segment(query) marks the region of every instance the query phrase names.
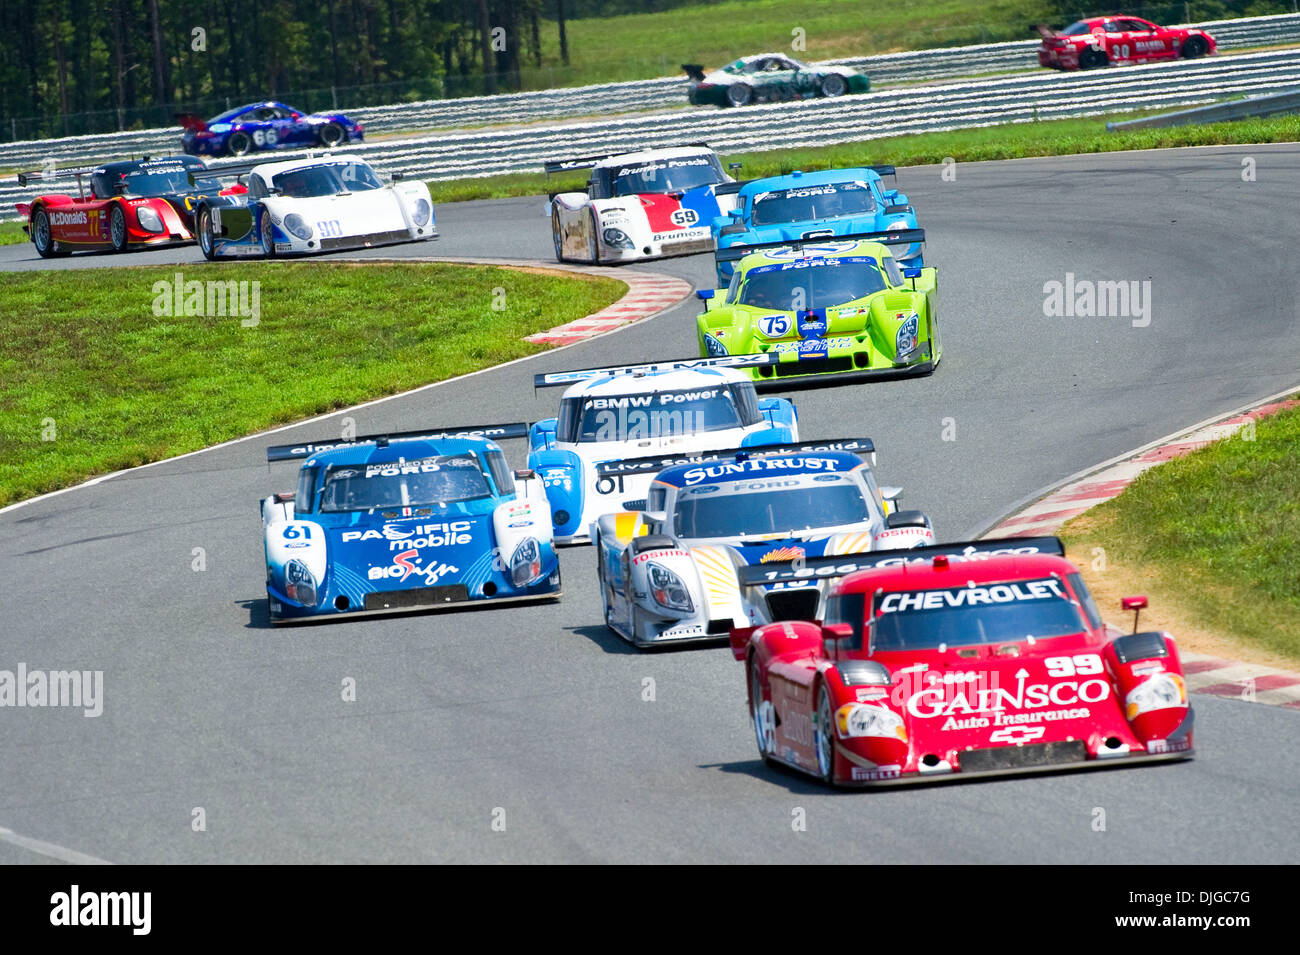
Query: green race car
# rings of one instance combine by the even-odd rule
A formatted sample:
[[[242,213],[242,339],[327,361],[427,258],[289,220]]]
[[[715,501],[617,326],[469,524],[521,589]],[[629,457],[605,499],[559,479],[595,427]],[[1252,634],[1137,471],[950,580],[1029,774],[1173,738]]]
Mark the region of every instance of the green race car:
[[[931,373],[942,357],[936,310],[937,269],[928,268],[900,270],[888,246],[924,242],[923,229],[722,249],[715,255],[738,260],[728,289],[697,291],[706,310],[696,318],[699,346],[704,357],[778,352],[779,363],[747,369],[757,382],[800,376],[847,373],[871,378]]]
[[[699,64],[683,64],[683,68],[691,78],[687,99],[694,105],[743,106],[753,102],[774,102],[868,92],[870,87],[868,77],[849,67],[826,64],[809,65],[783,54],[769,53],[744,57],[718,70],[708,73]]]

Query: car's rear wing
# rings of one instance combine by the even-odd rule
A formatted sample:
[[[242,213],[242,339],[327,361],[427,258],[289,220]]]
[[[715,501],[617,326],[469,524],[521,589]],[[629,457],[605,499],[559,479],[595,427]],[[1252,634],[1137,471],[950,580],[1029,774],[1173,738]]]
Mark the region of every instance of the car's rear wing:
[[[691,454],[663,455],[602,462],[597,465],[597,476],[603,477],[658,473],[666,468],[682,464],[693,464],[735,460],[738,456],[757,457],[787,454],[844,451],[870,457],[874,463],[875,448],[870,438],[843,438],[829,440],[745,447]]]
[[[419,430],[366,435],[350,439],[307,442],[296,444],[271,446],[267,448],[267,462],[273,462],[303,458],[332,449],[351,447],[373,442],[387,442],[410,439],[436,441],[450,438],[477,437],[498,440],[526,437],[528,432],[528,423],[516,422],[503,424],[469,426],[452,428]]]
[[[534,374],[534,389],[571,385],[580,382],[626,375],[631,376],[655,374],[683,370],[694,370],[725,367],[736,368],[747,368],[778,364],[779,352],[716,356],[669,360],[622,366],[613,366],[548,373]]]
[[[951,563],[986,560],[992,557],[1039,555],[1064,556],[1064,546],[1058,537],[1037,537],[986,539],[977,541],[948,543],[903,550],[884,550],[867,553],[807,558],[791,561],[768,563],[740,568],[737,576],[742,587],[752,587],[799,581],[835,579],[862,570],[929,562],[936,557],[945,556]]]
[[[209,128],[207,123],[200,115],[193,113],[178,113],[173,116],[175,120],[184,130],[191,130],[197,132],[205,132]]]
[[[19,185],[24,186],[42,182],[50,182],[55,183],[72,179],[76,181],[79,194],[84,200],[85,192],[83,177],[89,175],[99,168],[102,164],[92,166],[76,167],[63,169],[53,165],[48,168],[17,173],[16,177]]]
[[[642,152],[661,149],[686,148],[710,148],[708,143],[700,142],[693,143],[638,147],[634,149],[627,149],[616,152],[567,159],[544,161],[544,171],[548,176],[552,174],[593,168],[597,164],[603,160],[634,152]]]
[[[1047,25],[1039,23],[1029,25],[1028,32],[1035,33],[1043,39],[1051,39],[1057,36],[1056,32]]]
[[[746,244],[717,249],[714,254],[716,262],[734,262],[752,253],[780,249],[799,250],[811,245],[857,241],[869,241],[887,245],[909,245],[925,242],[925,231],[921,229],[908,229],[877,232],[856,233],[845,235],[820,236],[815,238],[786,240],[763,243]]]
[[[697,83],[702,82],[706,75],[702,64],[681,64],[681,68],[686,72],[690,80]]]
[[[756,179],[748,179],[722,183],[715,186],[714,191],[715,196],[736,194],[745,186],[753,182],[759,181]]]

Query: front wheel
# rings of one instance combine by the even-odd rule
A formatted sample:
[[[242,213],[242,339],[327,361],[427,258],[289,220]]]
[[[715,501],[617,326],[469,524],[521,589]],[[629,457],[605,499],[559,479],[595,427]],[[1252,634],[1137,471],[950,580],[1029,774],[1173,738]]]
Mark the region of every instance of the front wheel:
[[[341,126],[336,123],[328,123],[320,128],[318,135],[321,145],[325,147],[330,148],[337,146],[345,140],[346,136],[345,132]]]
[[[830,74],[823,78],[820,87],[821,94],[826,97],[833,97],[843,95],[847,90],[847,84],[843,76],[836,74]]]
[[[205,258],[214,261],[217,257],[215,250],[215,240],[211,212],[208,208],[204,207],[199,211],[197,219],[197,227],[199,246]]]
[[[599,264],[600,260],[600,238],[598,234],[598,224],[596,215],[593,209],[588,209],[589,236],[588,237],[588,258],[591,264]]]
[[[824,682],[819,684],[817,696],[816,722],[814,733],[820,777],[829,785],[833,785],[835,780],[834,729],[833,725],[834,715],[828,688]]]
[[[227,142],[227,150],[230,155],[235,156],[242,156],[247,154],[252,148],[252,140],[247,134],[240,132],[235,132],[229,138]]]
[[[756,743],[761,758],[765,764],[771,764],[771,753],[774,746],[774,729],[770,706],[764,708],[761,674],[756,661],[751,657],[749,664],[750,674],[750,708]]]
[[[557,262],[565,262],[563,251],[563,231],[558,210],[553,205],[551,217],[554,251]]]
[[[128,237],[124,211],[120,205],[114,205],[110,215],[110,239],[114,252],[125,252],[128,247]]]
[[[262,215],[260,233],[260,242],[263,254],[268,258],[274,258],[276,254],[274,243],[273,228],[269,211],[264,209]]]

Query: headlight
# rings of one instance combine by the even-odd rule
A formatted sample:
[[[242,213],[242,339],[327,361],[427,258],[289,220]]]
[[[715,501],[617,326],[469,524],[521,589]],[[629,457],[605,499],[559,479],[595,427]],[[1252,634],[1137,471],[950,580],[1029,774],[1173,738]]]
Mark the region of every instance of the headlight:
[[[417,201],[412,217],[414,223],[418,226],[425,226],[429,221],[431,216],[432,210],[431,206],[428,200],[422,198]]]
[[[1132,720],[1140,714],[1156,710],[1184,706],[1187,700],[1184,680],[1176,674],[1162,672],[1151,677],[1130,691],[1126,698],[1126,718]]]
[[[895,361],[905,361],[918,346],[919,316],[914,312],[909,318],[900,325],[896,334],[896,350]]]
[[[536,538],[526,537],[516,548],[510,560],[510,568],[512,583],[517,587],[521,587],[535,581],[541,576],[540,546]]]
[[[873,706],[857,703],[851,703],[840,707],[836,714],[837,729],[841,738],[861,738],[868,737],[907,740],[907,733],[902,717],[891,710],[878,706]]]
[[[140,227],[146,231],[153,232],[163,232],[163,226],[161,218],[155,210],[147,206],[140,206],[136,208],[136,217]]]
[[[298,238],[303,239],[308,239],[312,237],[313,231],[310,225],[298,214],[292,213],[285,216],[283,223],[284,228]]]
[[[664,608],[686,612],[693,612],[693,603],[684,582],[674,573],[654,562],[647,564],[651,593],[655,601]]]
[[[288,561],[285,568],[286,595],[292,600],[304,606],[312,607],[317,603],[317,590],[316,583],[310,571],[302,561],[296,559]]]
[[[612,228],[606,228],[603,232],[603,240],[606,245],[616,248],[627,249],[629,250],[634,248],[632,241],[622,229]]]

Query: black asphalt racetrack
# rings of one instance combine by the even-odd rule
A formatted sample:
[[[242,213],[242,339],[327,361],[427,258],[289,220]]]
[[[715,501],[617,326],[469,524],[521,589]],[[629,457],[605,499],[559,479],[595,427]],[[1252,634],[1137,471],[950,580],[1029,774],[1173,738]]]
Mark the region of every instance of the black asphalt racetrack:
[[[564,550],[562,603],[270,629],[265,608],[258,497],[294,486],[293,465],[266,466],[262,436],[130,473],[0,513],[0,668],[103,670],[103,715],[63,709],[0,709],[0,828],[114,862],[352,862],[399,861],[1276,862],[1297,857],[1294,807],[1300,772],[1291,750],[1300,714],[1268,706],[1196,696],[1198,757],[1190,763],[863,793],[836,793],[758,762],[746,712],[743,671],[725,648],[638,654],[601,627],[590,548]],[[1295,249],[1300,245],[1300,146],[1279,145],[1082,156],[905,170],[899,176],[928,231],[927,261],[939,267],[944,362],[931,378],[796,391],[806,438],[867,435],[877,442],[881,482],[906,487],[905,506],[926,510],[949,540],[980,532],[1021,500],[1067,475],[1198,421],[1300,383]],[[694,354],[694,302],[609,336],[282,432],[273,442],[337,435],[344,414],[363,432],[552,415],[559,394],[531,389],[533,372]],[[374,255],[550,258],[550,232],[539,197],[439,207],[439,243],[382,250]],[[1150,280],[1150,318],[1045,316],[1045,284]],[[188,278],[202,278],[204,263],[194,248],[59,260],[59,269],[182,261]],[[709,285],[708,255],[643,265]],[[0,249],[3,268],[49,267],[28,245]],[[0,831],[0,861],[47,861]],[[466,302],[489,298],[490,288],[465,288]],[[346,680],[355,680],[355,702],[342,699]],[[522,466],[523,442],[507,448]],[[191,825],[201,807],[206,832]]]

